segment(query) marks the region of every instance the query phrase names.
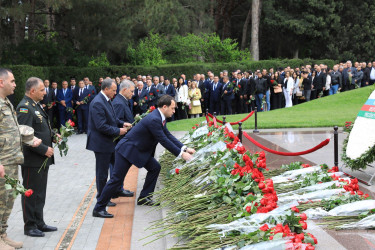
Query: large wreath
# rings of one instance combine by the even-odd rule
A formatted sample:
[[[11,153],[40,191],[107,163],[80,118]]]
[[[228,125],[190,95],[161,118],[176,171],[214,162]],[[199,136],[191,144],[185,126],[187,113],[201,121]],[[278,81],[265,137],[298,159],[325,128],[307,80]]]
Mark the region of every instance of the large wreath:
[[[364,169],[368,166],[367,165],[375,161],[375,146],[371,147],[366,151],[359,157],[355,159],[351,159],[351,158],[347,156],[346,152],[347,146],[349,140],[351,129],[352,131],[353,124],[350,125],[352,126],[345,126],[345,130],[348,131],[348,135],[346,139],[344,140],[342,154],[342,161],[349,167],[353,170],[357,170]]]

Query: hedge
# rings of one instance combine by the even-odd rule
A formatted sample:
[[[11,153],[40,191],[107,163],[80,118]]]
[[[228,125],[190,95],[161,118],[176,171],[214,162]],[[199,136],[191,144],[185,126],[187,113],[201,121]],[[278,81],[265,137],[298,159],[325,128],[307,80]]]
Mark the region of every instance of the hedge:
[[[178,77],[183,73],[189,78],[192,78],[193,74],[198,73],[205,73],[209,70],[213,71],[216,74],[225,69],[229,70],[229,71],[238,69],[243,70],[250,70],[276,68],[289,66],[293,68],[308,64],[318,64],[322,63],[332,67],[336,61],[327,59],[322,60],[304,59],[286,59],[282,60],[276,59],[274,60],[250,61],[223,63],[198,63],[176,64],[169,64],[157,66],[134,66],[130,65],[102,67],[85,67],[81,68],[77,67],[62,66],[41,67],[26,65],[16,65],[8,66],[13,72],[15,77],[17,86],[15,92],[15,103],[17,104],[22,98],[24,94],[24,85],[27,79],[32,76],[38,77],[42,79],[49,79],[50,82],[55,81],[60,85],[63,80],[68,80],[72,77],[78,79],[82,79],[87,76],[96,84],[99,78],[108,76],[113,77],[120,76],[124,74],[134,76],[141,74],[142,75],[148,74],[153,75],[163,75],[169,78]]]

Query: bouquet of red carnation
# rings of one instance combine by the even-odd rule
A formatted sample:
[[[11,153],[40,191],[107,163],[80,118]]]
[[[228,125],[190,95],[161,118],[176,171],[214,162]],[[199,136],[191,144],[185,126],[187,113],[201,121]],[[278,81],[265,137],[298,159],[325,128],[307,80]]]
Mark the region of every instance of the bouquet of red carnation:
[[[9,190],[12,189],[13,189],[12,195],[15,197],[19,194],[26,195],[24,196],[29,197],[33,194],[33,190],[31,189],[25,189],[18,179],[16,179],[12,178],[7,175],[4,176],[5,180],[5,189]]]
[[[68,137],[72,135],[74,131],[74,128],[75,124],[73,121],[69,120],[65,123],[65,126],[62,125],[60,128],[60,135],[57,134],[57,130],[55,130],[54,140],[53,140],[55,144],[54,147],[58,146],[59,150],[61,156],[66,156],[69,148],[67,143],[68,141]],[[49,158],[47,157],[40,168],[38,172],[39,173],[43,167],[45,169],[47,162]]]

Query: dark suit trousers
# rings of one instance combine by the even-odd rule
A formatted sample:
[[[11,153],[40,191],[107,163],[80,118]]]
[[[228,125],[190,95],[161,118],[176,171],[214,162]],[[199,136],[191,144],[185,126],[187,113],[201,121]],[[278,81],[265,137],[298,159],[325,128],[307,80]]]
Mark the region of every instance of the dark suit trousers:
[[[39,168],[22,167],[23,186],[27,189],[33,189],[33,194],[29,197],[21,196],[21,200],[23,213],[24,224],[24,231],[29,230],[44,226],[45,224],[43,217],[43,209],[45,204],[47,183],[48,171],[49,168],[43,169],[38,174]]]
[[[65,126],[66,121],[70,119],[70,120],[72,119],[72,115],[71,113],[66,111],[66,109],[62,109],[62,111],[60,108],[59,112],[60,124]]]
[[[212,100],[210,103],[210,106],[209,111],[212,115],[215,111],[217,116],[218,115],[220,114],[220,101],[216,102]]]
[[[81,107],[77,107],[76,111],[77,111],[78,129],[78,131],[82,131],[87,132],[88,114],[87,110],[83,110]]]
[[[221,103],[221,115],[231,115],[232,113],[232,100],[225,100],[223,99]]]
[[[95,153],[96,163],[96,177],[97,195],[97,199],[101,194],[103,189],[107,182],[108,177],[108,173],[110,166],[110,164],[114,165],[114,155],[113,153],[109,153],[93,152]]]
[[[98,211],[102,211],[105,210],[107,204],[110,200],[113,195],[118,191],[118,186],[121,185],[126,175],[132,164],[117,151],[115,154],[115,161],[114,170],[110,180],[108,181],[103,190],[101,195],[97,199],[97,203],[94,209]],[[145,168],[148,171],[144,185],[140,195],[140,197],[146,197],[150,195],[154,191],[159,173],[161,168],[160,164],[157,162],[155,158],[151,157],[149,161],[146,163]]]

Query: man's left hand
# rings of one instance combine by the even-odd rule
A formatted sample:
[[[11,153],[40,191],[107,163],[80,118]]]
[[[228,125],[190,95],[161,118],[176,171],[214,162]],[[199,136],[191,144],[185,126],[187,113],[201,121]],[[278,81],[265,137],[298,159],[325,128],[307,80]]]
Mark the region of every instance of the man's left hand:
[[[132,126],[132,124],[125,122],[124,121],[123,127],[126,128],[131,128]]]
[[[190,154],[194,154],[196,151],[195,150],[191,148],[187,148],[186,151],[186,152]]]

